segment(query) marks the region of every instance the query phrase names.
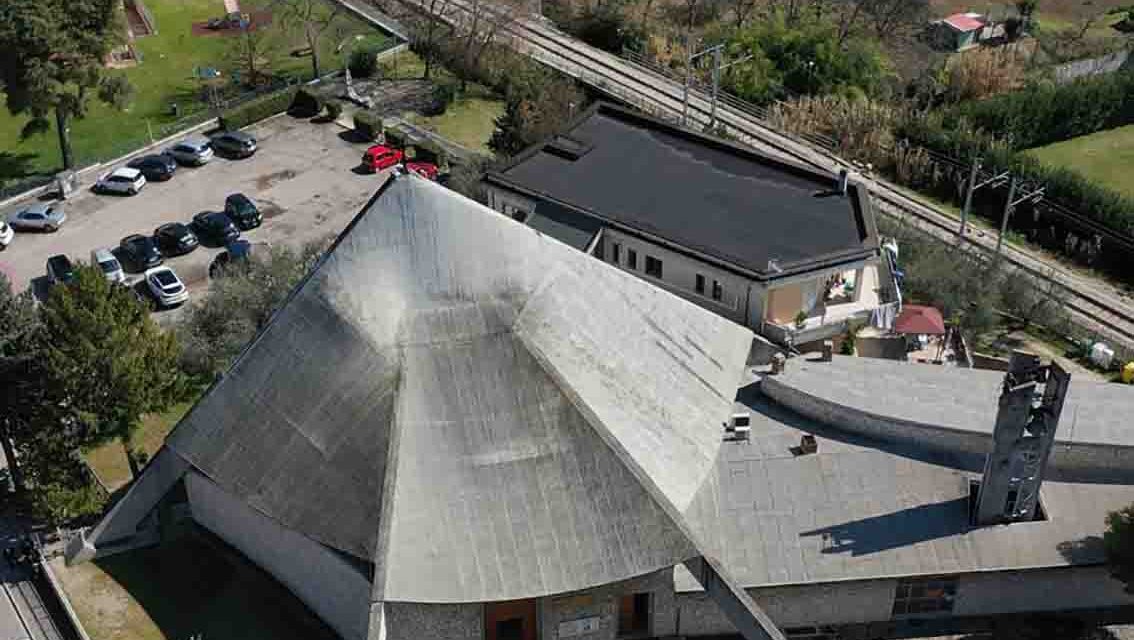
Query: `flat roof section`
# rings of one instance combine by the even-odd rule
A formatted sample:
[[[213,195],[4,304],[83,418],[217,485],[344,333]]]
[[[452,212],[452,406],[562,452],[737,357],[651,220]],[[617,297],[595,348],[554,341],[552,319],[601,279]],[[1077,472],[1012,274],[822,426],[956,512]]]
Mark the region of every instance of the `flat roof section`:
[[[519,156],[513,164],[487,180],[545,197],[758,273],[768,272],[768,260],[777,260],[781,266],[866,253],[863,243],[866,234],[857,187],[852,184],[846,197],[829,194],[836,188],[836,178],[777,161],[747,150],[602,103],[562,136]],[[559,140],[565,136],[576,143],[569,151]]]

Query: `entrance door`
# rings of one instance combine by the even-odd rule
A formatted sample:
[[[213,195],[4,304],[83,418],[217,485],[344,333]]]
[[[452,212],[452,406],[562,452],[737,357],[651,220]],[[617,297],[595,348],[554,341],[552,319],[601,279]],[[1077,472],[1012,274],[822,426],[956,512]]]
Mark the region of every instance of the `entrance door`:
[[[534,599],[492,603],[485,604],[485,640],[538,640],[538,627],[536,601]]]

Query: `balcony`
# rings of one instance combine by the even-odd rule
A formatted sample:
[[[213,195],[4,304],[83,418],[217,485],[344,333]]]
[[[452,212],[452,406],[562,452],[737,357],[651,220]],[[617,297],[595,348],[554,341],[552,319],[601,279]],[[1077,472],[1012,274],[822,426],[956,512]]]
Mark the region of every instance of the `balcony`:
[[[763,334],[777,343],[798,345],[832,338],[845,332],[852,321],[870,323],[875,310],[893,308],[896,316],[898,302],[888,302],[896,297],[891,294],[894,285],[879,284],[891,279],[886,268],[871,264],[865,267],[862,272],[861,292],[855,301],[853,293],[835,289],[826,304],[817,304],[807,312],[807,316],[801,326],[794,322],[786,323],[765,320]]]

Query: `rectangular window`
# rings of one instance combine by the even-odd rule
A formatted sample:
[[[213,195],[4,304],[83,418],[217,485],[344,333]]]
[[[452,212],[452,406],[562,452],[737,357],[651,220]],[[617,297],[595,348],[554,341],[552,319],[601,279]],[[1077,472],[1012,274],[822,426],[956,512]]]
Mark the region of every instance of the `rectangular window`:
[[[620,597],[619,606],[618,637],[644,636],[649,635],[650,593],[636,593]]]
[[[1010,516],[1015,512],[1018,498],[1018,490],[1012,489],[1007,492],[1004,510],[1004,516]]]
[[[712,299],[719,301],[723,298],[723,290],[722,286],[720,282],[714,279],[712,289]]]
[[[935,614],[952,612],[957,589],[958,580],[956,576],[937,576],[933,577],[904,578],[898,581],[892,612],[894,617],[913,615]]]
[[[645,263],[645,273],[650,276],[660,279],[663,277],[662,266],[662,261],[651,256],[646,256]]]
[[[637,269],[637,254],[635,250],[627,248],[627,266],[631,269]]]
[[[696,293],[704,295],[705,291],[705,285],[706,281],[704,276],[700,274],[696,274],[695,283],[695,289]]]
[[[621,247],[620,243],[612,243],[612,251],[611,262],[615,264],[621,264]]]

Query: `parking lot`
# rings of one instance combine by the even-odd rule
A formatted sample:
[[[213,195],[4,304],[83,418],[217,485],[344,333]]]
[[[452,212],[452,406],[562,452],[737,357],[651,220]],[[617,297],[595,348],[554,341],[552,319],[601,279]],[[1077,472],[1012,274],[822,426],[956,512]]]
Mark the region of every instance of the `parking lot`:
[[[196,212],[222,210],[227,194],[241,192],[252,198],[264,215],[263,226],[241,234],[252,243],[300,245],[340,232],[378,188],[384,177],[355,173],[366,144],[350,142],[343,129],[333,124],[313,124],[284,115],[248,129],[259,140],[259,151],[251,159],[231,160],[218,157],[202,168],[180,167],[170,181],[150,183],[136,196],[96,195],[88,189],[97,176],[88,176],[80,191],[63,204],[68,218],[63,228],[54,233],[18,232],[12,244],[0,254],[0,268],[8,275],[17,291],[29,286],[40,296],[46,290],[45,263],[49,255],[66,254],[73,260],[89,261],[93,248],[117,248],[122,238],[135,233],[150,235],[162,223],[179,221],[188,224]],[[203,245],[190,254],[165,260],[189,287],[191,298],[208,288],[208,265],[221,249]],[[126,261],[122,261],[132,283],[141,278]],[[8,206],[0,214],[6,217],[29,203]]]

